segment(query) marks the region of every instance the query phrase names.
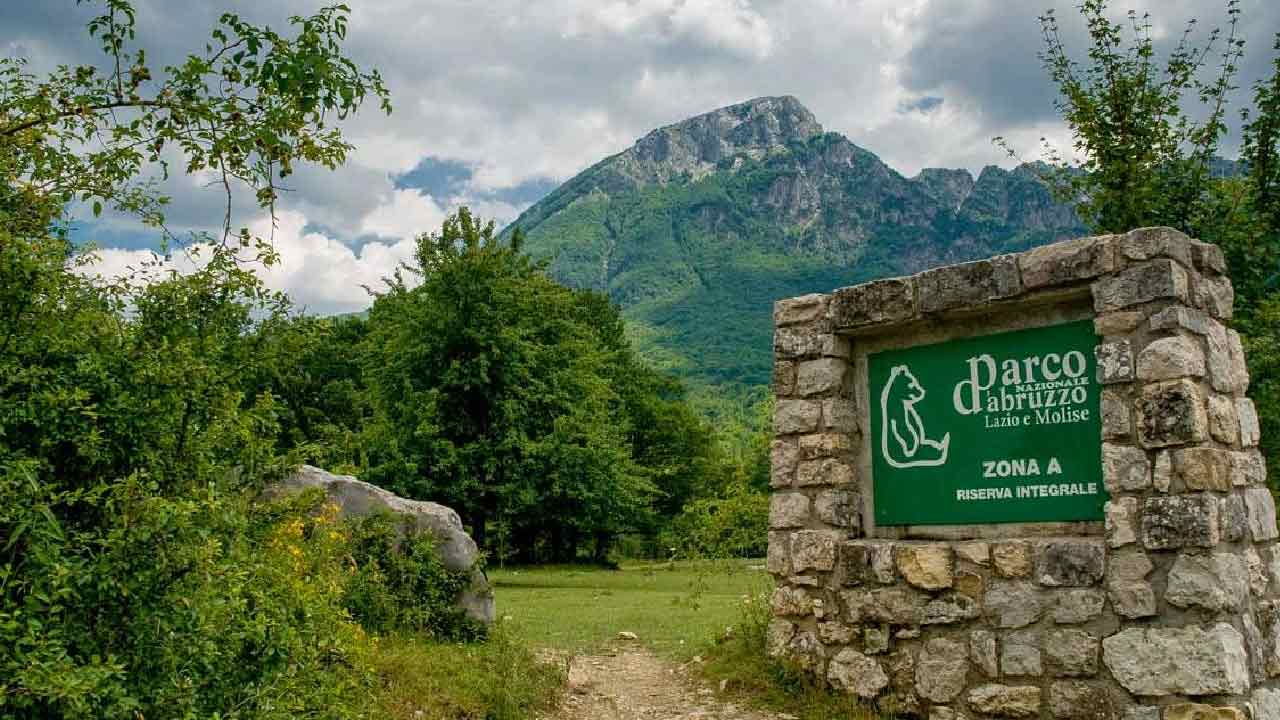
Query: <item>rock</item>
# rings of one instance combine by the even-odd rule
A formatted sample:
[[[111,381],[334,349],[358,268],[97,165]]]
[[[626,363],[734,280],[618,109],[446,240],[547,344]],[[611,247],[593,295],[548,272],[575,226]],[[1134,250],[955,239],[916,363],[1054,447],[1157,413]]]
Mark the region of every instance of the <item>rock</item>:
[[[1251,703],[1253,707],[1253,720],[1280,720],[1280,689],[1260,689],[1255,689],[1251,697]]]
[[[1167,258],[1175,260],[1185,267],[1192,267],[1192,241],[1189,237],[1173,228],[1165,227],[1146,227],[1132,230],[1117,238],[1117,247],[1121,256],[1129,260],[1148,260],[1158,258]]]
[[[828,525],[844,528],[855,529],[860,526],[860,516],[857,499],[857,495],[844,490],[830,490],[819,493],[815,499],[813,505],[815,513],[820,521]]]
[[[1198,343],[1190,337],[1180,335],[1155,340],[1138,354],[1136,372],[1138,380],[1168,380],[1187,377],[1203,377],[1206,371],[1204,354]]]
[[[962,306],[969,307],[1016,295],[1022,291],[1015,256],[1006,255],[978,261],[946,266],[924,272],[917,276],[922,312],[931,313]]]
[[[784,435],[813,432],[817,430],[821,415],[822,405],[820,401],[795,399],[780,399],[775,403],[774,420],[774,430],[776,435]]]
[[[1255,542],[1265,542],[1277,538],[1277,525],[1275,503],[1270,491],[1266,488],[1250,487],[1243,491],[1247,514],[1247,520],[1250,533]]]
[[[1116,720],[1120,715],[1119,708],[1123,702],[1104,686],[1097,684],[1078,681],[1057,681],[1050,686],[1048,703],[1049,715],[1056,720]]]
[[[1126,335],[1137,329],[1146,319],[1146,315],[1138,311],[1116,311],[1098,315],[1094,317],[1095,334],[1104,337]]]
[[[1023,284],[1028,290],[1090,279],[1112,272],[1116,266],[1111,236],[1084,238],[1047,245],[1017,255]]]
[[[1227,266],[1224,253],[1220,247],[1212,243],[1193,241],[1191,245],[1193,258],[1196,268],[1207,274],[1224,274],[1227,270]]]
[[[968,665],[968,650],[964,644],[943,638],[935,638],[925,643],[916,663],[915,676],[916,692],[922,697],[937,703],[946,703],[956,697],[964,688]]]
[[[1123,716],[1124,720],[1160,720],[1160,708],[1155,706],[1136,706],[1128,709]]]
[[[1099,344],[1095,350],[1098,381],[1104,385],[1118,383],[1129,382],[1134,379],[1134,363],[1130,343],[1127,339]]]
[[[789,551],[790,545],[790,534],[786,532],[770,532],[766,560],[766,571],[776,576],[786,576],[792,573]]]
[[[776,658],[784,656],[787,648],[795,634],[796,626],[791,622],[776,618],[770,621],[766,631],[766,652],[768,656]]]
[[[928,720],[965,720],[965,716],[959,713],[953,709],[941,706],[932,706],[929,711]]]
[[[911,714],[918,713],[920,702],[915,690],[916,673],[915,675],[916,660],[914,648],[904,647],[895,651],[888,656],[885,664],[890,680],[889,691],[877,701],[877,706],[886,714]]]
[[[1229,491],[1232,486],[1233,452],[1211,447],[1179,448],[1170,452],[1174,481],[1180,481],[1182,489],[1193,491],[1211,490],[1221,492]]]
[[[1236,406],[1236,412],[1239,422],[1239,432],[1240,444],[1245,447],[1252,447],[1258,444],[1260,437],[1260,430],[1259,421],[1253,401],[1247,398],[1240,398],[1235,400]]]
[[[985,566],[990,564],[990,547],[988,543],[979,541],[965,542],[956,544],[954,548],[956,556],[962,560],[979,565]]]
[[[843,457],[852,451],[852,439],[849,433],[837,432],[825,432],[800,436],[799,441],[799,455],[801,460],[811,460],[832,457]]]
[[[1185,608],[1197,607],[1213,611],[1236,610],[1249,592],[1248,571],[1243,560],[1237,555],[1230,553],[1218,553],[1195,555],[1183,553],[1178,556],[1169,573],[1165,599],[1172,605]]]
[[[847,339],[830,333],[827,323],[819,322],[796,326],[776,328],[774,332],[774,349],[775,359],[795,359],[819,357],[841,357],[846,359],[849,355],[850,347]]]
[[[874,281],[836,290],[832,296],[830,314],[837,329],[851,329],[875,324],[904,321],[915,317],[916,311],[914,278],[906,277]]]
[[[1048,632],[1044,638],[1043,651],[1046,664],[1051,674],[1058,677],[1084,677],[1096,675],[1098,668],[1099,639],[1084,630],[1074,629],[1059,629]]]
[[[1030,576],[1032,569],[1031,545],[1024,541],[1006,541],[995,543],[991,549],[995,569],[1000,576],[1007,578],[1018,578]]]
[[[1215,394],[1209,396],[1207,417],[1210,435],[1214,439],[1227,445],[1235,445],[1239,439],[1240,423],[1236,409],[1236,399],[1229,397]]]
[[[1002,674],[1006,676],[1039,677],[1042,673],[1042,666],[1040,646],[1040,640],[1038,634],[1025,632],[1006,635],[1001,644],[1000,655],[1000,669]]]
[[[1105,595],[1100,590],[1080,588],[1068,590],[1059,595],[1052,614],[1054,622],[1060,624],[1077,624],[1087,622],[1101,614],[1106,600]]]
[[[949,546],[940,544],[918,545],[904,545],[895,547],[894,557],[897,570],[908,583],[916,587],[927,590],[937,590],[951,587],[953,583],[951,550]]]
[[[1154,489],[1165,494],[1170,491],[1172,484],[1172,464],[1170,451],[1166,450],[1162,450],[1157,453],[1152,476]]]
[[[825,621],[817,623],[819,641],[825,646],[838,645],[847,645],[853,643],[858,635],[858,627],[837,621]]]
[[[773,493],[770,498],[769,524],[772,529],[782,529],[803,527],[808,522],[810,506],[810,501],[808,497],[800,493]]]
[[[805,589],[779,585],[775,589],[771,596],[770,603],[772,616],[788,616],[803,617],[813,614],[813,603],[809,593]]]
[[[796,362],[788,360],[775,360],[773,368],[773,377],[772,382],[776,398],[787,398],[793,396],[796,391]]]
[[[996,678],[999,672],[998,663],[996,638],[992,632],[983,630],[976,630],[970,632],[969,643],[969,657],[972,663],[989,678]]]
[[[1208,628],[1193,626],[1174,628],[1132,627],[1103,640],[1103,661],[1117,681],[1133,694],[1141,696],[1243,694],[1250,689],[1250,681],[1247,658],[1242,635],[1236,629],[1225,623],[1219,623]]]
[[[1138,538],[1137,523],[1139,519],[1138,499],[1133,497],[1113,498],[1104,505],[1104,521],[1108,545],[1112,548],[1117,548],[1137,542]]]
[[[976,572],[962,571],[955,574],[953,586],[958,593],[974,600],[980,601],[984,595],[985,589],[985,581],[982,575]]]
[[[1128,492],[1138,492],[1151,487],[1151,464],[1145,451],[1133,446],[1104,443],[1102,449],[1104,483],[1109,493]]]
[[[1003,582],[993,584],[986,594],[985,611],[998,628],[1018,628],[1027,626],[1039,619],[1044,611],[1044,601],[1037,587],[1029,582]]]
[[[1207,439],[1207,421],[1201,392],[1194,382],[1185,379],[1158,383],[1144,386],[1136,403],[1138,437],[1143,447],[1152,448],[1201,442]]]
[[[1144,578],[1153,570],[1153,565],[1143,552],[1118,552],[1109,559],[1106,582],[1108,594],[1115,612],[1121,616],[1133,619],[1156,615],[1156,600],[1153,588]]]
[[[796,469],[799,459],[799,451],[796,443],[791,440],[775,440],[771,443],[770,454],[771,473],[770,482],[772,488],[783,488],[791,486],[795,480]]]
[[[835,655],[828,665],[827,678],[835,688],[844,690],[864,699],[873,699],[889,684],[889,678],[877,661],[850,648],[845,648]]]
[[[841,533],[835,531],[819,530],[797,530],[792,534],[791,549],[791,559],[794,572],[799,573],[807,570],[828,571],[834,569],[837,544],[842,537]]]
[[[1230,394],[1242,393],[1248,386],[1248,377],[1238,334],[1228,330],[1216,321],[1207,319],[1205,323],[1205,335],[1209,378],[1214,391]]]
[[[880,654],[888,651],[890,644],[890,631],[888,626],[883,624],[878,626],[868,626],[863,629],[863,642],[866,653],[871,654]]]
[[[1229,320],[1233,314],[1234,291],[1229,279],[1225,277],[1212,277],[1202,276],[1197,279],[1192,293],[1194,304],[1214,317]]]
[[[638,641],[639,639],[637,634],[633,632],[627,631],[620,631],[618,634],[618,639],[628,641]]]
[[[1171,549],[1186,547],[1200,547],[1211,548],[1220,541],[1217,499],[1211,495],[1196,494],[1146,498],[1143,513],[1143,542],[1146,548],[1154,550]]]
[[[801,487],[823,486],[848,487],[854,485],[856,476],[853,467],[845,460],[838,458],[827,458],[818,460],[804,461],[800,462],[797,469],[796,484]]]
[[[1106,388],[1102,391],[1100,405],[1101,420],[1104,440],[1111,440],[1129,438],[1132,428],[1130,413],[1130,404],[1126,396],[1113,388]]]
[[[826,295],[818,293],[806,295],[779,300],[774,303],[773,318],[775,326],[781,326],[818,321],[825,317],[828,299]]]
[[[1220,531],[1223,542],[1238,542],[1246,538],[1248,531],[1248,518],[1246,506],[1243,495],[1236,493],[1220,499]]]
[[[1095,584],[1102,580],[1105,567],[1105,551],[1102,543],[1092,540],[1081,539],[1079,540],[1055,540],[1039,543],[1037,547],[1035,572],[1038,582],[1042,585],[1053,587],[1082,587]]]
[[[857,421],[858,417],[856,406],[853,401],[842,398],[830,398],[822,401],[822,424],[825,429],[839,431],[845,433],[854,433],[858,431]]]
[[[1247,583],[1250,590],[1255,596],[1261,597],[1266,594],[1269,581],[1266,567],[1256,548],[1251,546],[1246,548],[1244,556],[1244,563],[1248,577]]]
[[[800,670],[810,672],[821,673],[825,659],[822,647],[813,633],[806,631],[798,631],[792,638],[785,651],[786,657]]]
[[[942,624],[949,624],[977,618],[981,615],[981,609],[978,603],[974,598],[955,592],[945,594],[926,603],[921,613],[921,624],[925,625]]]
[[[842,390],[850,374],[850,367],[847,360],[840,358],[821,358],[800,362],[797,372],[797,393],[803,397],[832,394]]]
[[[479,568],[480,552],[476,544],[466,532],[458,514],[450,508],[433,502],[410,500],[350,476],[336,475],[309,465],[304,466],[264,492],[267,497],[295,494],[311,488],[318,488],[324,492],[328,500],[337,504],[340,518],[361,518],[385,512],[391,513],[403,519],[403,523],[397,530],[402,534],[408,531],[431,533],[436,542],[436,550],[444,567],[452,572],[471,573],[471,584],[461,592],[456,601],[457,606],[471,619],[488,624],[496,619],[494,597],[486,576]]]
[[[1038,717],[1040,712],[1041,696],[1040,688],[1031,686],[1013,686],[994,684],[989,684],[976,687],[970,690],[967,697],[970,708],[982,714],[1011,718],[1029,718]]]
[[[1187,300],[1189,295],[1189,279],[1186,271],[1176,263],[1167,259],[1158,259],[1128,268],[1119,273],[1101,278],[1092,285],[1095,312],[1101,313],[1164,298]]]
[[[1255,449],[1234,453],[1232,467],[1233,485],[1238,486],[1245,486],[1256,485],[1261,486],[1266,484],[1266,465],[1261,453]]]
[[[1163,713],[1163,720],[1246,720],[1245,714],[1236,708],[1228,707],[1218,707],[1194,703],[1180,703],[1166,706]]]

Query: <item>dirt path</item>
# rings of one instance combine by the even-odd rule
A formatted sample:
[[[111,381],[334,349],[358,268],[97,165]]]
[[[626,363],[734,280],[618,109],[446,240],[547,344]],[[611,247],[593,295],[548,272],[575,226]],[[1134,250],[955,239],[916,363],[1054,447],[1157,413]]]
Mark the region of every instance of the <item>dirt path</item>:
[[[546,720],[791,720],[794,716],[764,713],[743,708],[719,698],[717,692],[696,680],[689,670],[654,655],[638,645],[620,644],[600,654],[574,657],[570,662],[567,688],[559,709]]]

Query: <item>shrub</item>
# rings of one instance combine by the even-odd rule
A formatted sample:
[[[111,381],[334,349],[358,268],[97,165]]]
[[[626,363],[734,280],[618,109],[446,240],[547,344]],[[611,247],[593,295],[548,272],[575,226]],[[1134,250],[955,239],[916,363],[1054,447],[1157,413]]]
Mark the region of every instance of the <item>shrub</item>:
[[[724,558],[762,557],[767,553],[768,531],[768,495],[744,486],[741,482],[729,485],[721,496],[698,499],[691,502],[673,520],[663,536],[666,546],[687,557]]]

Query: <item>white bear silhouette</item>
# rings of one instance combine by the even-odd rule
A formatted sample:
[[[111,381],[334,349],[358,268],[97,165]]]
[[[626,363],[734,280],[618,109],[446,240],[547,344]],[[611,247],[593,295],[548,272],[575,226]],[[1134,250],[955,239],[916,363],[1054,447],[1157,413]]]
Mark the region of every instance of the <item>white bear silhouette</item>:
[[[915,404],[925,396],[925,392],[906,365],[898,365],[891,369],[890,377],[881,394],[881,450],[886,463],[896,468],[943,466],[947,461],[950,433],[945,434],[939,442],[928,438],[921,418],[915,408]]]

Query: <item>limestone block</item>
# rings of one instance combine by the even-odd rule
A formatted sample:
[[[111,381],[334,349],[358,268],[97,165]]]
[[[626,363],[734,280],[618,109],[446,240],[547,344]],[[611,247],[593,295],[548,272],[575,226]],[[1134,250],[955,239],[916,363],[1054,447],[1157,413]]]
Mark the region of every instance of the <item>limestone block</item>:
[[[990,546],[987,542],[977,541],[956,544],[954,548],[956,556],[962,560],[983,566],[989,565],[991,560],[990,551]]]
[[[913,626],[921,623],[924,608],[928,597],[907,587],[889,587],[870,591],[865,604],[861,609],[862,621],[867,620],[901,626],[902,625]],[[849,617],[851,621],[858,621],[853,619],[853,605],[849,606]]]
[[[780,399],[775,403],[774,422],[774,430],[776,435],[783,435],[812,432],[817,431],[821,415],[822,405],[820,401],[789,399]]]
[[[1146,498],[1143,511],[1143,544],[1147,549],[1158,550],[1192,547],[1213,548],[1220,540],[1217,499],[1210,495],[1197,494]]]
[[[1220,519],[1219,521],[1222,540],[1226,542],[1238,542],[1247,538],[1249,530],[1247,508],[1242,494],[1233,494],[1220,499],[1219,506]]]
[[[1147,227],[1132,230],[1116,238],[1117,248],[1122,257],[1131,261],[1140,261],[1158,258],[1168,258],[1174,260],[1188,268],[1194,267],[1192,256],[1193,241],[1183,233],[1175,229],[1167,227]]]
[[[1232,487],[1232,474],[1235,454],[1230,451],[1212,447],[1177,448],[1170,453],[1174,480],[1180,482],[1182,490],[1201,491],[1208,490],[1222,492],[1230,491]]]
[[[823,645],[830,646],[848,645],[854,642],[858,635],[858,627],[834,620],[828,620],[817,623],[818,635],[820,641]]]
[[[1092,279],[1113,271],[1116,265],[1112,238],[1108,236],[1083,238],[1044,246],[1019,254],[1018,261],[1024,287],[1033,289]]]
[[[936,312],[962,306],[972,306],[1016,295],[1022,291],[1015,256],[1006,255],[978,261],[947,266],[924,272],[917,277],[921,311],[927,313]]]
[[[1198,342],[1191,337],[1180,335],[1155,340],[1142,350],[1137,357],[1136,374],[1139,380],[1152,381],[1204,376],[1206,371],[1204,354]]]
[[[828,665],[827,678],[834,687],[848,692],[864,699],[873,699],[889,684],[889,678],[877,661],[850,648],[845,648],[835,655]]]
[[[1244,559],[1233,553],[1192,554],[1182,553],[1177,558],[1169,574],[1165,599],[1172,605],[1185,608],[1196,607],[1218,612],[1237,609],[1248,593],[1248,572]]]
[[[1253,710],[1253,720],[1280,720],[1280,689],[1264,689],[1260,688],[1253,691],[1250,699]]]
[[[1097,378],[1100,383],[1107,384],[1129,382],[1134,379],[1134,362],[1131,347],[1131,343],[1127,340],[1100,343],[1095,350],[1095,355],[1097,363]]]
[[[1142,388],[1136,406],[1138,437],[1143,447],[1152,448],[1201,442],[1207,438],[1207,422],[1202,393],[1195,383],[1188,380],[1176,380],[1147,385]]]
[[[1258,450],[1253,449],[1233,454],[1232,471],[1233,484],[1238,487],[1257,485],[1266,485],[1266,467],[1264,458]]]
[[[770,598],[770,606],[772,614],[776,617],[782,616],[805,617],[813,614],[813,602],[808,590],[784,585],[776,587]]]
[[[1197,269],[1208,274],[1223,274],[1227,272],[1227,265],[1223,251],[1219,246],[1211,243],[1193,241],[1191,245],[1194,264]]]
[[[1222,393],[1241,393],[1248,387],[1248,376],[1239,335],[1227,329],[1216,321],[1206,320],[1206,328],[1207,368],[1210,381],[1215,390]]]
[[[841,528],[854,529],[860,526],[860,516],[858,502],[858,496],[854,493],[842,490],[826,490],[818,494],[814,499],[813,503],[814,513],[820,521],[828,525]]]
[[[785,360],[822,357],[849,357],[851,349],[847,338],[833,334],[827,322],[807,324],[775,328],[773,339],[774,356],[776,360]]]
[[[1258,444],[1260,437],[1259,421],[1253,401],[1247,398],[1238,398],[1236,402],[1236,412],[1239,422],[1239,436],[1240,444],[1245,447],[1253,447]]]
[[[799,453],[797,445],[793,440],[785,439],[773,440],[770,449],[771,474],[770,479],[771,487],[782,488],[791,486],[794,482],[796,469],[799,458]]]
[[[1126,445],[1104,443],[1102,447],[1103,475],[1105,486],[1109,493],[1138,492],[1151,487],[1151,465],[1147,453],[1142,449]]]
[[[1243,638],[1239,631],[1224,622],[1207,628],[1192,626],[1166,628],[1132,627],[1103,640],[1103,661],[1117,681],[1133,694],[1142,696],[1244,694],[1250,689],[1250,678]]]
[[[1006,578],[1017,578],[1030,576],[1032,569],[1032,556],[1030,543],[1023,541],[1003,541],[992,544],[991,551],[994,567],[999,575]]]
[[[1276,520],[1276,511],[1273,497],[1267,488],[1251,487],[1243,491],[1247,511],[1249,532],[1255,542],[1263,542],[1276,539],[1278,534]]]
[[[927,590],[937,590],[951,587],[953,582],[953,562],[951,548],[944,544],[910,545],[903,544],[896,547],[894,551],[894,557],[897,570],[907,582],[913,586]]]
[[[1137,542],[1138,537],[1137,522],[1140,516],[1138,499],[1133,497],[1121,497],[1112,499],[1104,505],[1104,514],[1107,543],[1111,548],[1117,548]]]
[[[814,633],[807,631],[797,631],[787,646],[785,653],[787,657],[798,669],[809,672],[821,673],[825,657],[822,647]]]
[[[1221,326],[1217,322],[1209,317],[1199,310],[1179,305],[1174,305],[1165,308],[1150,317],[1149,322],[1150,328],[1154,330],[1173,330],[1184,329],[1200,335],[1206,335],[1212,326]]]
[[[918,713],[920,702],[915,690],[915,670],[916,658],[914,648],[904,647],[893,652],[886,659],[885,666],[890,678],[889,690],[878,700],[878,706],[888,713]]]
[[[1063,539],[1040,542],[1036,548],[1035,576],[1041,585],[1053,587],[1082,587],[1095,584],[1102,580],[1105,568],[1105,550],[1101,542],[1091,539]]]
[[[1106,337],[1129,334],[1138,328],[1146,319],[1146,315],[1139,311],[1116,311],[1094,316],[1095,335]]]
[[[865,627],[863,631],[863,643],[866,653],[871,654],[880,654],[888,651],[890,643],[890,629],[888,625],[880,624],[882,625],[870,626]]]
[[[817,530],[798,530],[792,534],[791,555],[793,571],[799,573],[807,570],[828,571],[834,569],[837,544],[841,537],[840,532]]]
[[[854,484],[856,476],[853,467],[848,461],[838,458],[827,458],[809,461],[802,461],[797,465],[796,485],[801,487],[820,486],[846,487]]]
[[[1166,493],[1170,491],[1173,477],[1172,464],[1170,451],[1162,450],[1157,453],[1153,471],[1153,486],[1158,492]]]
[[[1160,720],[1161,712],[1159,706],[1136,706],[1128,709],[1124,716],[1124,720]]]
[[[776,576],[783,576],[792,574],[790,559],[790,532],[770,532],[768,546],[766,562],[766,568],[768,572]]]
[[[833,457],[845,457],[853,451],[853,441],[850,433],[838,432],[821,432],[799,436],[799,457],[803,460],[809,460]]]
[[[1133,619],[1156,615],[1156,598],[1153,588],[1146,578],[1154,568],[1145,553],[1134,551],[1114,554],[1109,560],[1106,580],[1107,592],[1115,612],[1121,616]]]
[[[966,720],[965,716],[951,708],[940,706],[932,706],[929,710],[928,720]]]
[[[1079,588],[1067,590],[1057,596],[1056,603],[1052,612],[1052,618],[1055,623],[1062,624],[1076,624],[1088,622],[1102,613],[1105,604],[1106,598],[1103,592],[1096,589]]]
[[[997,642],[994,633],[984,630],[975,630],[970,632],[969,639],[969,657],[971,662],[985,675],[989,678],[996,678],[999,672],[997,650]]]
[[[1115,720],[1120,717],[1120,709],[1125,701],[1104,685],[1076,680],[1056,681],[1049,687],[1048,702],[1049,716],[1057,720]]]
[[[955,592],[949,592],[927,602],[922,609],[920,623],[926,625],[951,624],[977,618],[981,615],[981,608],[977,600],[969,596]]]
[[[970,708],[979,713],[1006,718],[1034,718],[1040,715],[1041,689],[1033,686],[1015,686],[996,684],[987,684],[970,689],[967,698]]]
[[[1214,317],[1224,319],[1230,319],[1233,314],[1234,290],[1228,277],[1216,277],[1202,276],[1195,279],[1193,291],[1193,301],[1196,306]]]
[[[1057,677],[1091,677],[1098,673],[1099,638],[1082,629],[1055,629],[1044,636],[1043,649],[1045,664],[1050,674]]]
[[[1017,632],[1005,636],[1000,646],[1000,670],[1003,675],[1009,677],[1038,677],[1043,673],[1040,645],[1040,636],[1035,632]]]
[[[799,493],[773,493],[770,498],[770,508],[769,519],[770,527],[774,529],[781,529],[801,527],[808,523],[810,507],[810,499],[804,495]]]
[[[1184,301],[1188,299],[1190,289],[1187,271],[1169,259],[1158,259],[1130,267],[1119,273],[1102,278],[1093,283],[1092,290],[1095,310],[1101,313],[1159,299],[1172,299]]]
[[[996,582],[987,590],[985,601],[985,613],[997,627],[1009,629],[1021,628],[1036,622],[1045,612],[1046,601],[1039,589],[1032,583],[1024,581],[1013,581],[1009,582]]]
[[[1130,412],[1131,404],[1124,394],[1112,388],[1104,388],[1101,395],[1101,421],[1104,440],[1111,440],[1127,438],[1131,435],[1132,427]]]
[[[1234,445],[1239,441],[1241,424],[1237,415],[1235,398],[1219,395],[1210,395],[1208,399],[1207,411],[1208,426],[1210,434],[1216,441],[1229,445]]]
[[[849,434],[858,432],[857,408],[852,400],[840,398],[822,400],[822,428],[829,430],[833,430]]]
[[[1237,708],[1212,706],[1194,703],[1179,703],[1164,707],[1162,720],[1247,720],[1245,714]]]
[[[985,593],[985,580],[981,574],[964,570],[955,573],[954,582],[954,587],[957,592],[970,598],[980,601]]]
[[[788,360],[775,360],[773,370],[773,385],[775,397],[780,398],[787,398],[793,396],[796,392],[796,362]]]
[[[795,624],[786,620],[776,618],[770,621],[766,633],[766,653],[771,657],[781,657],[785,655],[785,651],[795,634],[796,628]]]
[[[915,688],[919,696],[937,703],[946,703],[958,696],[965,687],[965,680],[968,669],[968,651],[965,644],[945,638],[934,638],[925,643],[916,661],[915,676]]]
[[[1253,595],[1261,597],[1266,593],[1269,583],[1269,579],[1266,567],[1256,548],[1251,545],[1245,549],[1244,557],[1242,561],[1247,570],[1247,586]]]
[[[850,329],[882,323],[905,321],[916,317],[915,285],[913,277],[879,280],[837,290],[832,295],[830,314],[835,326],[842,329]]]
[[[774,302],[773,317],[775,326],[781,326],[802,323],[809,323],[823,319],[826,313],[828,297],[823,294],[815,293],[781,300]]]
[[[797,372],[796,392],[803,397],[835,394],[843,389],[850,374],[849,362],[841,358],[821,358],[799,362]]]

